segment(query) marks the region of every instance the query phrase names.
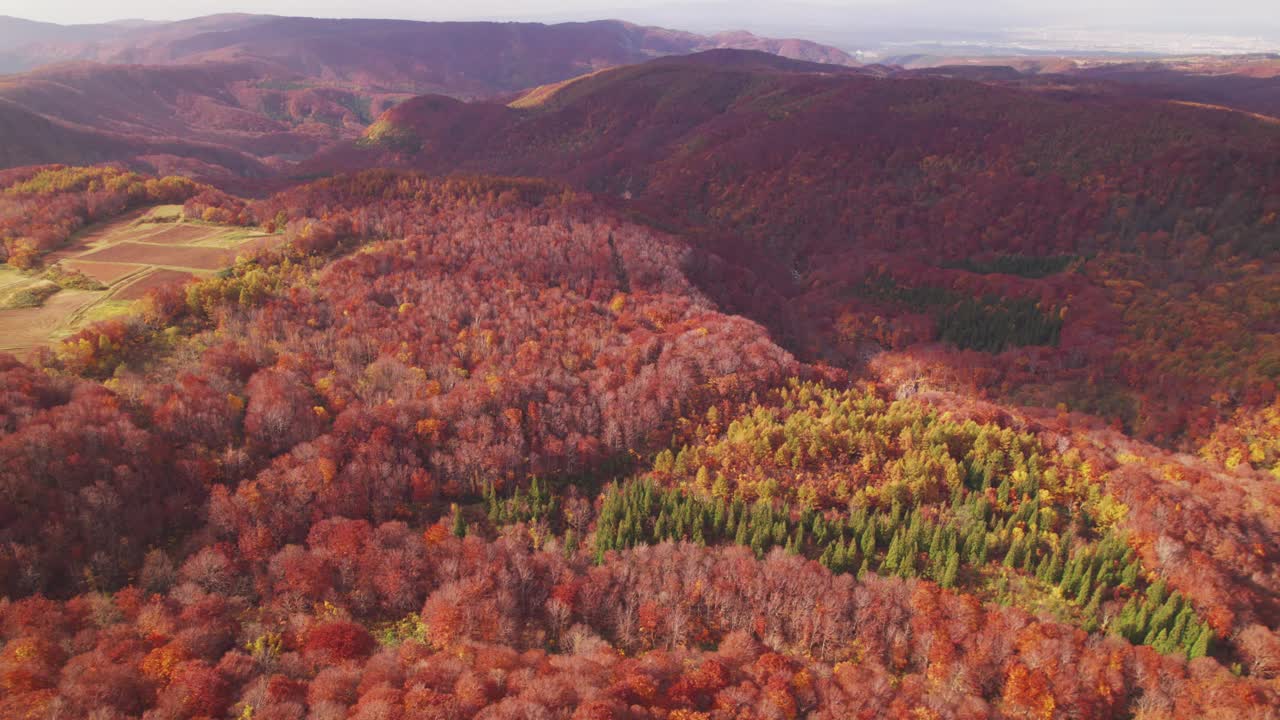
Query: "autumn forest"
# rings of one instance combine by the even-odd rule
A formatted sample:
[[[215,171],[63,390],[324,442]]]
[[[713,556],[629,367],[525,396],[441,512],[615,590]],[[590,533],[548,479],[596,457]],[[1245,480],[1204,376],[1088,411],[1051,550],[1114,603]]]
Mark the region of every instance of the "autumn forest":
[[[609,70],[558,56],[534,76],[472,75],[463,90],[438,77],[426,91],[372,69],[300,80],[264,57],[252,65],[292,99],[270,130],[231,129],[230,110],[196,150],[144,148],[114,125],[109,146],[47,104],[41,117],[106,154],[26,146],[0,174],[0,718],[23,719],[409,720],[416,718],[1274,718],[1280,702],[1280,122],[1244,104],[1211,107],[1165,97],[1201,84],[1063,74],[989,78],[857,64],[810,46],[703,50],[694,38],[648,34],[655,58],[617,57]],[[9,76],[31,104],[62,91],[36,73]],[[303,116],[317,96],[351,111],[334,123]]]

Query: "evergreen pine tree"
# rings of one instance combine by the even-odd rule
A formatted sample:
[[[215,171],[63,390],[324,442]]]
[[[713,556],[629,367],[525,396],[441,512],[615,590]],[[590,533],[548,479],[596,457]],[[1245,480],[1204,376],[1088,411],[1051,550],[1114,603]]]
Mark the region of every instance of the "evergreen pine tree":
[[[837,538],[833,543],[834,548],[832,559],[832,568],[833,572],[843,572],[847,571],[849,565],[847,552],[843,543]]]
[[[1059,586],[1064,597],[1070,597],[1077,593],[1079,585],[1081,571],[1078,557],[1072,557],[1068,561]]]
[[[1137,623],[1137,611],[1138,604],[1136,596],[1131,596],[1111,626],[1113,633],[1129,640],[1132,642]]]
[[[1160,634],[1163,632],[1167,633],[1168,632],[1152,625],[1144,636],[1141,644],[1150,646],[1154,646]]]
[[[1188,627],[1194,612],[1189,604],[1187,603],[1177,615],[1170,631],[1170,640],[1172,645],[1177,646],[1183,646]]]
[[[1170,640],[1170,632],[1166,629],[1161,629],[1151,644],[1154,649],[1161,654],[1169,654],[1175,649]]]
[[[455,537],[462,538],[466,536],[467,532],[467,525],[462,515],[459,507],[455,504],[453,507],[453,512],[452,533]]]
[[[860,548],[863,555],[869,557],[875,555],[877,542],[875,527],[874,523],[868,522],[860,540]]]
[[[922,515],[918,506],[916,507],[911,514],[906,540],[918,547],[924,542],[923,534],[924,532]]]
[[[902,541],[899,533],[895,532],[892,538],[884,560],[881,566],[882,570],[889,573],[896,572],[901,562],[903,554]]]
[[[1036,535],[1028,535],[1024,545],[1023,558],[1020,567],[1023,572],[1030,573],[1034,570],[1037,554]]]
[[[943,573],[940,581],[940,585],[945,588],[954,588],[958,575],[960,559],[959,553],[953,550],[948,555]]]
[[[1146,593],[1146,597],[1149,604],[1153,607],[1162,605],[1167,600],[1167,590],[1163,579],[1159,579],[1149,587]]]
[[[1088,604],[1084,607],[1084,612],[1087,617],[1093,618],[1097,618],[1100,610],[1101,603],[1106,591],[1106,586],[1101,585],[1097,585],[1091,595]]]
[[[1172,593],[1167,596],[1164,603],[1151,615],[1150,626],[1154,629],[1171,629],[1175,618],[1180,609],[1181,599],[1177,593]]]
[[[935,527],[931,536],[928,551],[931,557],[939,557],[943,555],[945,548],[944,546],[945,538],[943,526],[940,524]]]
[[[1130,638],[1131,642],[1139,643],[1146,635],[1149,628],[1150,613],[1147,604],[1140,602],[1138,612],[1133,627],[1133,632]]]
[[[762,523],[757,525],[756,529],[752,534],[750,540],[750,546],[752,550],[758,558],[763,557],[765,548],[768,543],[772,527]]]
[[[1075,596],[1075,601],[1079,604],[1084,604],[1092,594],[1093,590],[1093,582],[1092,571],[1090,570],[1085,572],[1079,583],[1079,586]]]
[[[1136,559],[1127,564],[1121,574],[1120,583],[1123,586],[1129,588],[1136,588],[1137,580],[1140,568],[1140,564]]]
[[[1187,655],[1188,659],[1193,659],[1207,656],[1211,650],[1211,645],[1213,638],[1213,633],[1211,629],[1206,623],[1199,626],[1195,639],[1188,644]]]
[[[1046,574],[1045,581],[1050,584],[1057,585],[1061,581],[1063,572],[1062,551],[1055,551]]]
[[[918,551],[915,542],[906,541],[902,543],[902,551],[897,573],[900,577],[907,578],[915,577],[918,573],[916,568]]]
[[[496,525],[500,523],[500,510],[494,484],[490,482],[485,485],[484,497],[486,504],[486,511],[490,522]]]
[[[1010,543],[1003,561],[1003,565],[1008,568],[1013,568],[1018,567],[1022,559],[1024,536],[1019,535]]]
[[[1037,579],[1042,582],[1046,582],[1049,574],[1049,570],[1052,561],[1050,555],[1042,555],[1035,569],[1035,575]]]

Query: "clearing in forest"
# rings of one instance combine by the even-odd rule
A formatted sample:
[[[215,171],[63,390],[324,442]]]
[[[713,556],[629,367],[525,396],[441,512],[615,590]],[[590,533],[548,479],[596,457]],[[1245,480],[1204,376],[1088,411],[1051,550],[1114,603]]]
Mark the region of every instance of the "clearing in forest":
[[[107,222],[90,226],[74,236],[65,247],[47,257],[46,266],[84,275],[94,287],[51,286],[51,281],[38,275],[0,268],[0,351],[27,357],[37,348],[69,336],[92,322],[125,313],[151,288],[193,277],[203,277],[233,264],[238,255],[259,248],[273,246],[283,241],[282,236],[266,234],[247,228],[181,220],[181,206],[159,206],[136,211]]]

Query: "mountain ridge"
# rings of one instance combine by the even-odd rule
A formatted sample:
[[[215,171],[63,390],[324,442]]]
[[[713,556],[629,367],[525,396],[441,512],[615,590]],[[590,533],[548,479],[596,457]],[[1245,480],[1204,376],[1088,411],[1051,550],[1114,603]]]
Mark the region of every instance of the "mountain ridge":
[[[1120,330],[1121,318],[1137,312],[1098,275],[1060,269],[1035,277],[1035,258],[1082,258],[1113,254],[1121,277],[1162,287],[1176,276],[1202,285],[1221,272],[1247,284],[1250,261],[1271,262],[1280,243],[1271,224],[1280,128],[1266,119],[1088,88],[982,82],[916,73],[881,78],[858,69],[833,73],[738,69],[754,58],[694,55],[601,72],[560,87],[526,108],[417,98],[389,110],[363,137],[298,164],[300,177],[391,165],[428,172],[535,175],[565,181],[667,230],[689,236],[707,256],[699,278],[703,288],[724,305],[766,324],[799,356],[847,365],[870,347],[899,347],[943,340],[930,362],[963,366],[970,362],[944,348],[947,341],[1011,360],[998,384],[1051,405],[1067,395],[1098,410],[1118,394],[1127,400],[1105,411],[1145,437],[1181,437],[1198,423],[1184,405],[1164,408],[1135,370],[1113,376],[1108,387],[1095,377],[1088,393],[1065,388],[1083,380],[1061,351],[1036,346],[1089,348],[1099,366],[1118,349],[1075,333],[1105,327],[1139,365],[1159,361],[1159,352]],[[961,296],[1022,297],[1020,303],[952,308],[1030,331],[1011,344],[952,334],[949,317],[930,308]],[[1241,353],[1236,372],[1178,385],[1186,390],[1234,387],[1233,396],[1264,399],[1272,369],[1255,355]],[[1204,260],[1177,262],[1216,227],[1231,224],[1233,241],[1215,250],[1224,267],[1199,270]],[[1271,320],[1252,312],[1228,321],[1237,311],[1215,303],[1219,326],[1242,329],[1232,342],[1248,343],[1251,332],[1270,339]],[[1197,183],[1194,196],[1169,174],[1168,167],[1196,168]],[[1140,260],[1135,248],[1157,242],[1159,260]],[[1012,369],[1035,355],[1038,375]],[[1036,222],[1045,212],[1061,219],[1055,226]],[[894,329],[876,323],[903,312]],[[1153,334],[1181,333],[1152,323]]]
[[[619,65],[670,53],[684,53],[718,47],[747,47],[796,57],[842,64],[856,64],[854,58],[843,51],[806,40],[765,38],[741,31],[707,36],[615,20],[563,23],[434,22],[384,19],[337,19],[237,14],[210,16],[138,28],[93,27],[90,38],[62,26],[41,26],[47,38],[27,47],[0,44],[0,70],[5,69],[4,54],[10,71],[32,69],[48,61],[73,59],[142,64],[174,64],[239,56],[298,71],[300,62],[318,62],[338,77],[350,72],[349,56],[357,47],[367,55],[360,62],[409,64],[398,75],[384,71],[380,81],[406,82],[408,67],[437,72],[457,54],[471,53],[474,68],[484,51],[501,50],[503,36],[521,39],[530,65],[544,65],[569,48],[599,53],[588,61]],[[488,84],[462,88],[469,92],[514,91],[566,77],[539,77],[534,66],[531,83],[487,76]],[[68,37],[63,43],[55,42],[60,31]],[[10,35],[0,24],[0,38]],[[448,52],[433,52],[433,45]]]

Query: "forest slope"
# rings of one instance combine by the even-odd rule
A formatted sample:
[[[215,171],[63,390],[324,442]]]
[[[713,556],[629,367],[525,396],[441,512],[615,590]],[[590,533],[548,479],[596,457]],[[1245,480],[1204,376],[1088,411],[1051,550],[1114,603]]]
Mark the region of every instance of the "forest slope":
[[[1175,57],[1136,62],[1086,57],[916,58],[902,61],[906,71],[921,74],[937,74],[1036,85],[1071,85],[1098,92],[1192,102],[1225,107],[1272,117],[1280,116],[1280,57],[1273,55],[1245,55],[1239,56]]]
[[[846,65],[853,60],[836,50],[800,41],[780,41],[743,34],[709,37],[612,21],[555,25],[502,23],[422,23],[386,20],[325,20],[227,14],[173,23],[43,29],[53,39],[22,47],[11,37],[8,51],[27,72],[0,77],[0,109],[7,132],[0,136],[0,167],[53,163],[125,162],[147,172],[183,174],[234,188],[261,187],[262,179],[341,141],[356,139],[370,122],[395,103],[424,91],[459,97],[492,97],[569,79],[594,70],[720,46],[753,48]],[[15,37],[29,28],[10,18],[0,21]]]
[[[1021,402],[1054,406],[1059,402],[1118,421],[1141,436],[1168,442],[1205,436],[1237,407],[1269,405],[1274,396],[1280,349],[1275,344],[1275,271],[1280,242],[1280,126],[1240,114],[1080,90],[1014,86],[932,76],[876,78],[859,72],[819,72],[728,50],[602,72],[562,86],[528,107],[512,108],[427,97],[398,106],[374,123],[361,140],[302,165],[308,174],[362,166],[408,166],[435,172],[478,171],[552,176],[599,194],[647,221],[679,231],[706,254],[692,272],[702,287],[727,306],[768,324],[783,343],[807,357],[849,365],[880,349],[909,349],[906,372],[952,387],[984,389]]]
[[[186,217],[260,225],[283,241],[199,282],[155,288],[133,316],[97,324],[26,365],[0,357],[0,715],[18,716],[333,718],[486,715],[622,717],[884,717],[1046,717],[1060,708],[1091,717],[1268,717],[1278,701],[1276,485],[1242,468],[1229,473],[1058,417],[1043,421],[955,394],[902,395],[901,388],[798,363],[753,322],[724,314],[686,276],[691,250],[682,240],[631,223],[562,185],[534,180],[429,177],[386,169],[322,180],[252,203],[184,182],[57,167],[8,176],[6,192],[52,190],[67,225],[100,185],[187,194]]]
[[[580,23],[417,22],[404,20],[328,19],[258,15],[217,15],[169,23],[117,28],[115,34],[95,28],[89,41],[84,30],[68,27],[59,32],[45,27],[46,40],[23,45],[15,39],[0,48],[8,53],[9,71],[33,69],[49,62],[84,60],[116,64],[196,64],[213,61],[251,62],[272,68],[276,75],[296,75],[330,83],[394,92],[438,92],[468,96],[484,96],[517,91],[602,68],[721,47],[733,47],[765,51],[798,59],[844,65],[856,64],[851,56],[837,49],[802,40],[762,38],[744,32],[708,36],[611,20]],[[0,19],[0,27],[22,21]]]

